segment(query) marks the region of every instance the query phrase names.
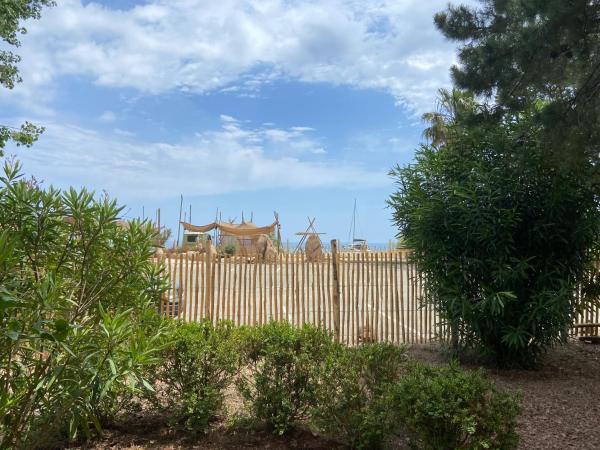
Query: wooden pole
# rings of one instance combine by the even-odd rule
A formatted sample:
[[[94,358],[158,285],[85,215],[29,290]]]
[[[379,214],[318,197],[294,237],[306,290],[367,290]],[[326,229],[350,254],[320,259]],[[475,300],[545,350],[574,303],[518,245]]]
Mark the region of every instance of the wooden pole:
[[[215,304],[215,313],[216,321],[219,321],[223,319],[224,312],[225,294],[225,274],[223,265],[221,259],[217,254],[217,259],[216,263],[217,267],[216,297]]]
[[[194,290],[195,294],[194,303],[194,307],[193,320],[197,322],[198,318],[199,293],[200,286],[199,279],[199,271],[200,267],[199,260],[199,254],[194,254],[193,259],[194,263],[193,264],[195,268],[195,288]],[[195,256],[198,255],[198,257]]]
[[[212,272],[213,268],[212,265],[213,253],[212,249],[211,240],[207,239],[208,240],[203,241],[205,256],[205,273],[206,279],[204,287],[205,287],[205,317],[212,321]]]
[[[182,216],[182,209],[183,201],[183,197],[181,194],[180,200],[179,219],[178,225],[177,242],[177,248],[179,247],[180,241],[181,222]]]
[[[352,270],[352,282],[354,286],[355,300],[354,304],[353,317],[353,339],[352,344],[354,345],[358,344],[358,335],[360,328],[360,315],[359,317],[360,309],[359,301],[360,299],[360,290],[358,272],[360,265],[357,261],[359,262],[359,255],[353,253],[352,258],[353,263]]]
[[[332,264],[333,274],[333,286],[334,326],[334,332],[335,338],[339,343],[340,337],[340,293],[338,259],[338,247],[337,240],[333,239],[331,242]]]
[[[327,296],[327,329],[330,330],[333,328],[332,319],[332,305],[331,282],[331,266],[329,260],[330,259],[328,254],[325,254],[324,271],[327,270],[325,287]]]
[[[290,301],[290,289],[291,281],[289,273],[289,254],[287,251],[285,254],[285,277],[286,281],[285,310],[285,315],[283,320],[285,320],[292,323],[290,311],[293,311],[291,304],[294,305]],[[282,272],[283,274],[283,269]]]
[[[252,276],[253,276],[252,281],[251,296],[252,294],[252,318],[251,325],[254,326],[256,325],[256,294],[257,272],[258,270],[256,258],[254,258],[252,264],[253,271]]]
[[[183,260],[183,254],[180,253],[178,256],[179,264],[179,286],[178,299],[177,318],[181,320],[182,306],[183,302],[184,282],[183,273],[184,269]]]

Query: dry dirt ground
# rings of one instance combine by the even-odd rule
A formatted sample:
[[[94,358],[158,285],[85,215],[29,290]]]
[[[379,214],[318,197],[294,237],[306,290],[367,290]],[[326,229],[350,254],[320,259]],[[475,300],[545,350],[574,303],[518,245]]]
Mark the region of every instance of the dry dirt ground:
[[[600,346],[575,342],[551,351],[545,356],[543,367],[535,371],[485,369],[489,376],[499,387],[521,393],[523,410],[519,419],[518,430],[522,440],[520,448],[525,450],[564,450],[568,449],[589,450],[600,449]],[[287,437],[274,437],[265,432],[232,430],[223,424],[217,425],[207,436],[191,437],[180,431],[161,425],[159,420],[140,416],[117,428],[105,430],[103,437],[79,449],[125,449],[136,450],[159,449],[163,450],[188,449],[324,449],[343,448],[335,443],[313,435],[310,431],[300,430]],[[414,346],[408,350],[413,358],[434,363],[444,363],[444,355],[434,347]],[[475,362],[465,362],[462,366],[470,370],[479,367]]]

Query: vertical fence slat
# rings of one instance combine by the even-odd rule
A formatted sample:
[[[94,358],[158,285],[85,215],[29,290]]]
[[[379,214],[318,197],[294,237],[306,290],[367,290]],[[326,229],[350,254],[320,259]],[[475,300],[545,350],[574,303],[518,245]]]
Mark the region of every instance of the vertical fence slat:
[[[359,305],[360,295],[359,297],[360,290],[359,292],[360,285],[357,280],[358,274],[357,256],[355,252],[352,256],[352,287],[354,291],[354,295],[352,311],[352,345],[358,345],[358,331],[360,327]]]
[[[298,255],[297,254],[293,254],[291,267],[292,271],[292,277],[293,285],[292,283],[293,299],[293,316],[295,325],[298,326],[300,323],[300,315],[299,288],[299,283],[298,276],[299,276]]]
[[[217,256],[217,262],[219,269],[219,276],[220,280],[219,284],[220,286],[220,290],[218,293],[218,297],[217,302],[219,311],[219,320],[225,319],[226,295],[227,278],[226,261],[219,256]]]
[[[384,261],[382,267],[382,279],[384,294],[384,308],[383,306],[384,314],[384,341],[390,341],[389,330],[390,311],[389,304],[389,284],[388,269],[389,263],[388,252],[384,252],[383,257]]]
[[[343,324],[344,331],[342,335],[343,340],[346,344],[350,343],[350,295],[351,288],[350,283],[350,253],[343,253],[343,261],[342,270],[344,271],[342,289],[343,289],[342,300],[342,316],[344,319],[344,326]]]
[[[273,273],[276,265],[276,260],[272,262],[270,261],[268,262],[269,270],[269,279],[270,293],[269,297],[270,307],[270,320],[276,320],[278,312],[277,305],[277,299],[276,278]]]
[[[305,256],[303,252],[300,253],[302,270],[301,279],[300,301],[301,307],[302,323],[307,322],[306,317],[305,298],[305,294],[307,290],[306,277],[306,271]]]
[[[183,298],[183,290],[184,286],[183,279],[183,274],[184,270],[183,263],[183,256],[180,252],[178,256],[179,266],[179,279],[178,300],[177,317],[179,321],[181,318],[181,314],[183,307],[182,308]]]
[[[184,254],[185,266],[185,282],[182,317],[183,320],[188,321],[189,317],[190,310],[192,297],[190,291],[191,293],[191,287],[193,272],[192,258],[193,258],[192,254]]]
[[[316,313],[315,290],[315,264],[312,260],[309,263],[310,290],[309,293],[311,297],[309,304],[311,314],[310,315],[312,319],[312,324],[317,326],[316,319]]]
[[[362,326],[359,331],[361,340],[365,337],[365,333],[367,332],[368,321],[366,313],[367,303],[366,293],[368,292],[365,282],[365,268],[366,270],[365,261],[365,253],[361,252],[360,254],[360,279],[362,288],[361,303],[361,320]]]
[[[381,331],[380,327],[381,323],[380,317],[381,313],[381,283],[379,279],[379,257],[378,253],[374,253],[374,276],[375,284],[374,282],[375,296],[375,331],[375,339],[380,342],[381,338]]]
[[[279,284],[278,288],[279,296],[279,313],[278,320],[280,321],[284,320],[284,311],[287,312],[287,308],[284,307],[284,265],[283,267],[284,262],[283,253],[280,252],[278,255],[278,262]]]
[[[400,333],[401,320],[400,313],[400,304],[398,280],[398,272],[402,266],[398,262],[398,254],[396,251],[393,255],[393,263],[392,267],[393,279],[393,299],[395,314],[395,342],[399,343],[401,338]]]
[[[194,273],[194,310],[192,316],[192,320],[196,321],[198,318],[199,289],[200,289],[199,281],[198,276],[199,278],[199,254],[195,253],[193,257],[193,266],[195,270]]]
[[[248,293],[248,286],[249,282],[248,267],[249,266],[248,262],[244,257],[240,257],[243,269],[243,275],[242,279],[243,283],[242,282],[243,306],[242,317],[244,317],[244,324],[250,324],[249,302]]]
[[[251,305],[251,316],[252,318],[251,323],[252,327],[256,325],[256,309],[257,311],[256,304],[256,285],[258,273],[258,270],[255,258],[252,262],[252,279],[253,279],[251,288],[250,292],[252,300]]]
[[[337,243],[336,239],[331,241],[332,260],[333,282],[333,295],[334,317],[334,332],[335,338],[339,343],[340,337],[340,291],[339,278],[338,255]]]

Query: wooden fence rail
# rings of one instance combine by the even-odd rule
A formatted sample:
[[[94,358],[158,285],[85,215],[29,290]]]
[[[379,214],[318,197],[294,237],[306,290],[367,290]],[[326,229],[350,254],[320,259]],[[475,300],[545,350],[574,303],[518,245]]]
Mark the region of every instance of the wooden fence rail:
[[[161,313],[187,321],[194,321],[206,317],[216,321],[225,319],[233,321],[237,325],[251,325],[264,324],[271,320],[286,320],[295,325],[309,323],[327,328],[342,342],[353,345],[368,341],[386,341],[396,343],[424,343],[441,336],[446,336],[447,331],[430,305],[422,304],[423,282],[420,274],[406,251],[391,251],[359,253],[338,252],[334,248],[332,253],[326,253],[322,261],[310,263],[302,253],[295,254],[281,253],[275,261],[266,262],[246,257],[221,257],[210,252],[202,253],[164,255],[158,262],[164,264],[171,280],[170,288],[160,306]],[[600,322],[600,309],[582,313],[577,323]],[[590,329],[574,326],[571,335],[585,335]]]

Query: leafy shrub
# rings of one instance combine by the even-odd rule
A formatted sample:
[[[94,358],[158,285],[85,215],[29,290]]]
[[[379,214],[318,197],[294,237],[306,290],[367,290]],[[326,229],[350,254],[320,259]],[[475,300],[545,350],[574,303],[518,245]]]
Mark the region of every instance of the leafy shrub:
[[[394,427],[394,418],[391,414],[388,395],[390,386],[397,381],[405,359],[405,348],[385,343],[374,343],[352,348],[338,346],[326,361],[319,389],[319,403],[312,413],[312,421],[320,430],[343,441],[352,448],[379,448]]]
[[[451,449],[466,450],[509,450],[517,447],[518,437],[515,431],[516,419],[520,409],[517,399],[511,395],[497,391],[492,383],[484,378],[480,372],[464,372],[455,366],[437,367],[414,363],[393,389],[392,404],[399,421],[412,439],[412,443],[415,448],[425,450]]]
[[[97,428],[117,412],[126,394],[145,390],[149,385],[142,375],[144,368],[156,362],[162,323],[156,312],[156,305],[166,285],[161,270],[150,263],[150,249],[153,232],[149,224],[134,222],[122,226],[117,219],[122,209],[106,197],[98,199],[91,192],[70,190],[63,193],[53,188],[41,189],[35,182],[21,179],[19,165],[6,162],[0,190],[0,448],[32,448],[51,445],[52,440],[65,435],[74,439],[80,432],[89,435],[91,426]]]
[[[307,324],[300,328],[295,328],[286,322],[272,322],[264,326],[246,329],[242,350],[245,362],[248,366],[248,376],[241,378],[238,383],[238,389],[243,398],[250,404],[254,418],[264,422],[275,434],[283,434],[290,430],[297,421],[306,418],[309,410],[315,405],[317,397],[317,385],[324,361],[333,346],[332,336],[325,331]]]
[[[235,243],[231,242],[228,243],[224,245],[222,250],[225,255],[229,256],[233,256],[236,254],[237,250],[237,246]]]
[[[390,199],[395,221],[407,242],[414,250],[414,257],[424,275],[427,297],[453,331],[456,344],[480,348],[502,365],[528,367],[536,364],[538,355],[547,347],[566,340],[566,333],[576,313],[589,305],[591,297],[578,298],[575,294],[578,285],[585,280],[600,251],[600,210],[592,174],[572,171],[567,167],[556,166],[547,157],[543,141],[531,126],[525,114],[507,123],[475,125],[450,123],[446,125],[447,142],[440,146],[424,146],[417,152],[415,165],[393,170],[399,190]]]
[[[161,409],[166,411],[175,422],[184,424],[190,432],[206,432],[210,422],[220,410],[223,404],[224,391],[231,382],[239,367],[239,343],[237,331],[230,322],[219,322],[215,327],[208,318],[199,322],[174,324],[168,336],[168,342],[161,354],[163,361],[156,371],[155,377],[156,391],[160,392],[160,385],[164,386],[166,392],[155,396],[156,405]]]

